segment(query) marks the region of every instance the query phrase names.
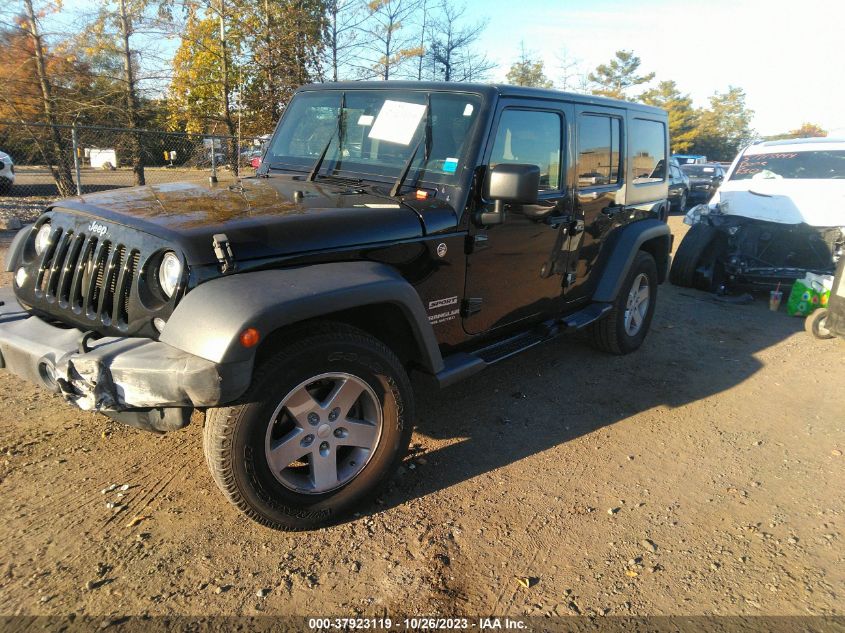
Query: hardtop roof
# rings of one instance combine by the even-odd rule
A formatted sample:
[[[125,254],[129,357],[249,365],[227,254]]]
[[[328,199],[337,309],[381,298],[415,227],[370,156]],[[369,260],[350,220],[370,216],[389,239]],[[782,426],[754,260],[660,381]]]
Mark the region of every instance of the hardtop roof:
[[[517,86],[505,84],[488,84],[461,82],[439,82],[396,80],[387,81],[356,81],[332,82],[304,85],[297,91],[332,90],[407,90],[430,91],[467,92],[480,94],[488,98],[496,96],[573,101],[591,105],[631,109],[665,116],[665,111],[660,108],[639,103],[614,99],[606,97],[548,89]]]

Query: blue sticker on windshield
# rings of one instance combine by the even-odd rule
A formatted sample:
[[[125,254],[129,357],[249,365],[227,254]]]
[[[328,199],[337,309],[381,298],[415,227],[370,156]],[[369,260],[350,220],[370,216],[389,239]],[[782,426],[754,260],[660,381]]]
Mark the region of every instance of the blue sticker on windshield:
[[[448,158],[444,160],[443,168],[442,168],[445,173],[454,173],[457,171],[458,163],[458,158]]]

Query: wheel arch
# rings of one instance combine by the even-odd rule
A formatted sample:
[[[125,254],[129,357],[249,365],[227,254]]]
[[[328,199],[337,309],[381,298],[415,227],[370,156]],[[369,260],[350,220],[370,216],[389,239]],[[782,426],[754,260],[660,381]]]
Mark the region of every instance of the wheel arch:
[[[647,252],[654,258],[657,265],[659,283],[663,283],[667,277],[672,240],[671,231],[666,223],[656,219],[649,219],[635,222],[619,229],[620,233],[612,245],[611,251],[603,267],[600,278],[592,299],[597,302],[612,302],[616,297],[631,267],[637,252],[641,250]]]
[[[436,373],[443,368],[443,361],[432,329],[421,301],[415,289],[390,266],[373,262],[339,262],[284,269],[242,273],[209,281],[189,292],[177,307],[163,330],[160,341],[218,363],[252,360],[260,349],[267,349],[300,325],[320,320],[342,321],[365,331],[388,344],[398,344],[400,359],[417,363],[427,372]],[[263,345],[245,349],[239,342],[239,334],[248,327],[257,328]]]

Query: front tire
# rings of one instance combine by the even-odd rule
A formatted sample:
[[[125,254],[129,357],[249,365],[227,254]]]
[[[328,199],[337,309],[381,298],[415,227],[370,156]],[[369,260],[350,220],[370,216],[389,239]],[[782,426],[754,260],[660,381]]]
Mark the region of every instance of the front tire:
[[[593,346],[600,350],[614,354],[621,355],[635,351],[641,346],[648,332],[656,304],[658,280],[656,263],[651,255],[643,251],[638,251],[630,270],[611,310],[606,317],[591,326],[591,339]]]
[[[718,234],[718,230],[709,225],[699,223],[692,226],[682,240],[674,256],[669,276],[670,282],[676,286],[692,288],[702,285],[698,283],[698,268],[703,264],[709,249],[715,244]]]
[[[238,405],[209,410],[204,436],[205,456],[215,482],[231,503],[253,520],[275,529],[290,530],[312,529],[335,521],[373,496],[399,464],[406,451],[412,434],[413,400],[409,379],[397,357],[380,341],[350,326],[334,323],[303,332],[294,342],[283,346],[256,370],[251,388]]]

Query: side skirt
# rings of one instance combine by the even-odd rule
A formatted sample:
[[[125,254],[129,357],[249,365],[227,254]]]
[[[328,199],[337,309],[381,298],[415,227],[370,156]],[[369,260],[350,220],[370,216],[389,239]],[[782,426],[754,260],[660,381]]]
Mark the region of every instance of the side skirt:
[[[491,365],[511,357],[542,343],[556,338],[561,335],[576,332],[603,318],[613,308],[611,303],[593,303],[561,319],[544,322],[531,329],[508,337],[471,352],[459,352],[444,358],[444,369],[432,376],[439,388],[445,388],[477,373]]]

